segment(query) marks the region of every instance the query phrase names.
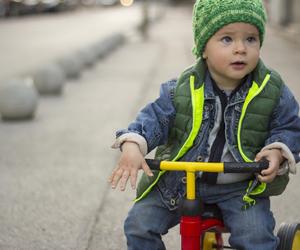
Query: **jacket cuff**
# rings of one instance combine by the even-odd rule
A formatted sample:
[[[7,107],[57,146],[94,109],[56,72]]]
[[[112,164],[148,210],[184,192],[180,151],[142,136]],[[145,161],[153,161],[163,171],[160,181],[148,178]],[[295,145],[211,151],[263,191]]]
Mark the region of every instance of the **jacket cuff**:
[[[145,138],[142,136],[136,133],[130,132],[131,133],[126,133],[117,138],[115,142],[111,147],[115,149],[121,149],[122,144],[126,142],[132,142],[136,143],[139,147],[141,152],[144,156],[147,154],[148,150],[147,142]]]
[[[265,146],[261,151],[273,149],[277,149],[281,150],[282,156],[287,159],[281,164],[281,165],[277,174],[278,175],[282,175],[288,172],[293,173],[291,174],[296,174],[296,164],[295,159],[292,153],[288,147],[287,146],[287,145],[281,142],[275,142]]]

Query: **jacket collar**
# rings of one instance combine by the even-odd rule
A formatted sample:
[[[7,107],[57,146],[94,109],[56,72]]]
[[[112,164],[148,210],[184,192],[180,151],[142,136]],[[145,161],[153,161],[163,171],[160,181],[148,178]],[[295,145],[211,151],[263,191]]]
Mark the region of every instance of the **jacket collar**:
[[[232,102],[236,102],[243,101],[245,98],[251,85],[252,81],[252,74],[249,74],[241,84],[242,85],[238,86],[236,90],[233,90],[231,103]],[[214,99],[217,97],[216,96],[213,85],[215,84],[208,70],[207,70],[205,78],[205,88],[204,95],[205,99]]]

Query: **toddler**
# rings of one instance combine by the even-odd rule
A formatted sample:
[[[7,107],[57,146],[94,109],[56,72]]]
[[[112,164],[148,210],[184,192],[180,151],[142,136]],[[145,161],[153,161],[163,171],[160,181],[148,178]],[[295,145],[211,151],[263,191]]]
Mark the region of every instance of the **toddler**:
[[[233,248],[248,250],[275,250],[278,244],[278,239],[273,233],[275,222],[270,206],[270,196],[281,194],[287,185],[289,172],[295,173],[296,164],[299,160],[300,142],[300,120],[298,116],[298,105],[294,97],[277,72],[266,66],[260,58],[260,49],[263,43],[265,32],[266,13],[261,0],[197,0],[193,11],[194,53],[196,57],[196,63],[188,68],[176,79],[168,81],[161,86],[160,96],[141,111],[127,129],[117,131],[117,138],[113,147],[122,149],[121,155],[117,166],[110,177],[111,187],[124,190],[129,179],[132,188],[136,188],[137,172],[142,168],[144,172],[137,188],[137,198],[125,222],[125,232],[129,250],[161,250],[166,249],[160,236],[167,233],[169,229],[179,223],[180,215],[177,208],[185,193],[184,173],[151,171],[144,160],[144,156],[157,147],[155,158],[161,160],[184,161],[226,162],[247,162],[256,161],[266,158],[269,162],[269,167],[256,176],[249,174],[231,174],[197,173],[197,181],[196,194],[206,203],[216,203],[221,210],[224,222],[231,234],[229,242]],[[252,182],[257,177],[258,182]]]

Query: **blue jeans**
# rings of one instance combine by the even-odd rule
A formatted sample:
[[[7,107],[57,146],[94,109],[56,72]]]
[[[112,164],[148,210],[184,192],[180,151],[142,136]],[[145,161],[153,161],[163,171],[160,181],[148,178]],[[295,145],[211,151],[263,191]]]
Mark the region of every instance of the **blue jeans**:
[[[241,209],[243,204],[242,197],[248,183],[240,183],[221,185],[214,185],[202,184],[197,189],[197,194],[207,203],[217,203],[222,212],[224,223],[231,233],[229,240],[230,245],[236,249],[242,250],[275,250],[278,244],[279,240],[273,233],[275,222],[272,212],[270,210],[270,202],[269,198],[258,198],[256,205],[244,210]],[[160,236],[166,234],[170,228],[178,224],[180,220],[180,215],[178,209],[170,210],[167,205],[158,189],[154,188],[148,196],[135,204],[130,211],[125,222],[124,228],[127,239],[128,250],[166,250]]]

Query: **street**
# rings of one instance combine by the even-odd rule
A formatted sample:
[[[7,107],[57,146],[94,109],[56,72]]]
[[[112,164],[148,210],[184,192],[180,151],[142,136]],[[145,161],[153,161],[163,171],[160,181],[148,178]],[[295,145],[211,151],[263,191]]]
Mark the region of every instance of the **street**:
[[[6,78],[14,74],[21,74],[79,48],[86,46],[114,31],[126,32],[127,42],[92,68],[84,71],[78,80],[68,80],[62,96],[40,98],[37,113],[33,120],[16,122],[0,121],[0,137],[2,142],[0,148],[0,250],[39,250],[43,249],[68,250],[116,250],[127,249],[123,231],[123,222],[135,196],[135,192],[129,188],[124,192],[111,190],[107,181],[109,175],[115,166],[119,152],[110,148],[114,141],[114,134],[117,129],[126,127],[143,105],[157,97],[161,83],[177,76],[188,66],[195,62],[192,54],[191,7],[171,7],[167,8],[164,18],[152,24],[149,35],[149,40],[145,41],[138,33],[133,31],[140,19],[140,10],[139,6],[126,9],[119,7],[99,11],[95,10],[61,14],[52,22],[53,16],[44,16],[25,19],[12,19],[0,23],[0,79]],[[283,39],[272,27],[268,29],[262,52],[262,57],[266,64],[279,71],[286,82],[294,92],[296,97],[300,102],[300,88],[298,82],[298,66],[300,62],[300,45]],[[300,178],[299,174],[291,177],[291,181],[285,193],[279,197],[272,198],[272,206],[277,223],[300,221],[299,206],[299,196]],[[178,226],[165,237],[167,249],[179,250]],[[40,22],[34,22],[34,18],[38,18]]]

